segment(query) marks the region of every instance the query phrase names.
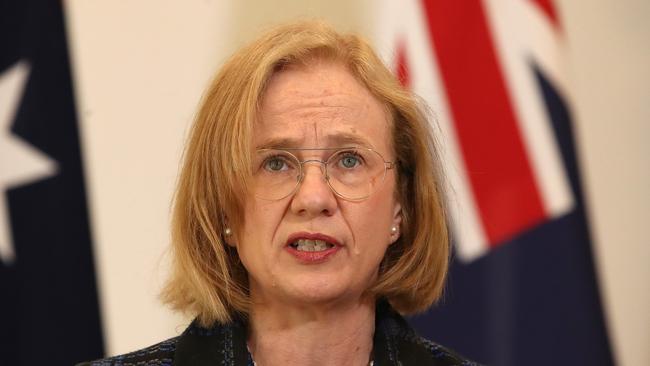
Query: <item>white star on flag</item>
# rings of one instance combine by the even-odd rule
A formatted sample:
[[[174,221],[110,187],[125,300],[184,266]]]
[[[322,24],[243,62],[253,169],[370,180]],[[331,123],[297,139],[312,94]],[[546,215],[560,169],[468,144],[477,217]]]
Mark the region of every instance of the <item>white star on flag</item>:
[[[56,174],[58,167],[57,162],[11,132],[11,125],[20,103],[20,97],[23,93],[30,67],[26,61],[19,61],[0,76],[0,261],[11,264],[15,258],[14,248],[12,242],[11,226],[9,220],[9,210],[6,193],[9,189],[36,181]]]

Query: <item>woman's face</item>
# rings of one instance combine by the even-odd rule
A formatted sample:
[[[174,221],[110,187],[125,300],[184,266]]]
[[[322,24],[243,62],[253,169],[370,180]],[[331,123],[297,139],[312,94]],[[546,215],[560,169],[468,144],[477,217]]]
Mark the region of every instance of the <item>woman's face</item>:
[[[375,280],[379,266],[388,246],[398,238],[399,233],[390,231],[393,226],[399,228],[401,207],[394,197],[395,181],[394,170],[388,170],[383,184],[367,199],[356,202],[340,198],[330,189],[318,163],[308,163],[303,166],[304,179],[294,193],[283,199],[271,201],[258,198],[253,191],[246,200],[244,226],[239,238],[233,238],[240,257],[249,274],[252,300],[256,302],[276,302],[295,305],[328,304],[344,301],[358,301],[360,296]],[[353,145],[369,147],[380,153],[386,161],[394,161],[388,115],[382,105],[340,64],[326,61],[315,61],[306,66],[294,66],[282,71],[272,77],[262,102],[259,116],[253,130],[251,151],[254,157],[258,148],[333,148]],[[301,160],[327,160],[332,151],[322,150],[291,150]],[[275,161],[270,169],[279,169],[283,166]]]

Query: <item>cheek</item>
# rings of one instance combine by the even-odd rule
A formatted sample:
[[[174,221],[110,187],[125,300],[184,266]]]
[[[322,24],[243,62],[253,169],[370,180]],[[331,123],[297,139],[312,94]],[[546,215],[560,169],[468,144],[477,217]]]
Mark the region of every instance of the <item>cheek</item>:
[[[392,221],[392,215],[393,207],[392,200],[381,197],[371,197],[371,199],[360,204],[356,207],[351,207],[349,211],[348,221],[358,247],[366,247],[366,249],[375,249],[384,250],[390,243],[390,228]]]
[[[255,201],[247,204],[245,211],[243,224],[244,228],[242,237],[238,244],[240,256],[246,256],[253,251],[260,253],[270,250],[273,244],[273,240],[278,227],[282,219],[284,210],[277,202],[269,203]]]
[[[250,204],[246,209],[244,220],[244,225],[247,233],[254,233],[263,230],[267,227],[272,225],[273,218],[275,217],[272,210],[270,209],[268,205]]]

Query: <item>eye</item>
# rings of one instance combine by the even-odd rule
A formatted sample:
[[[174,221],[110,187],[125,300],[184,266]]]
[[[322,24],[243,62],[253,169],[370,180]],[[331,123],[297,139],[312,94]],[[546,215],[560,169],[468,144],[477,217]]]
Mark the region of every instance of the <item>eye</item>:
[[[352,169],[357,167],[363,163],[362,157],[357,152],[350,151],[340,153],[338,161],[339,166],[346,169]]]
[[[263,164],[263,168],[268,171],[273,172],[277,172],[287,170],[289,167],[285,158],[281,156],[271,156],[264,160]]]

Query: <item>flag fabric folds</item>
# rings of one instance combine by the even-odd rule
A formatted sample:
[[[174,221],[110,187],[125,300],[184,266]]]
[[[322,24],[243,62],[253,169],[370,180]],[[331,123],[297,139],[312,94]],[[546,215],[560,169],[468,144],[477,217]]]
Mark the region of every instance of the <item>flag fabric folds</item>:
[[[613,365],[598,292],[571,125],[571,95],[563,62],[565,43],[557,13],[551,1],[485,0],[481,1],[423,0],[406,2],[382,1],[378,9],[376,42],[388,63],[392,65],[403,83],[424,98],[432,108],[441,132],[450,185],[449,204],[453,229],[454,253],[446,294],[438,306],[426,314],[414,318],[413,323],[425,335],[483,363],[498,365],[565,365],[574,364]]]
[[[4,1],[0,15],[0,194],[0,363],[8,365],[70,365],[85,359],[94,359],[104,354],[92,256],[91,240],[75,107],[61,1]]]
[[[386,62],[394,68],[402,83],[420,95],[430,106],[439,129],[449,184],[449,204],[454,250],[447,289],[442,301],[428,313],[410,319],[421,334],[483,364],[496,365],[612,365],[613,361],[600,301],[571,122],[572,97],[564,61],[566,45],[561,18],[551,0],[381,0],[372,3],[377,15],[375,42]],[[66,364],[103,357],[104,351],[80,143],[63,13],[66,2],[39,0],[7,0],[0,13],[0,363],[9,365]]]

